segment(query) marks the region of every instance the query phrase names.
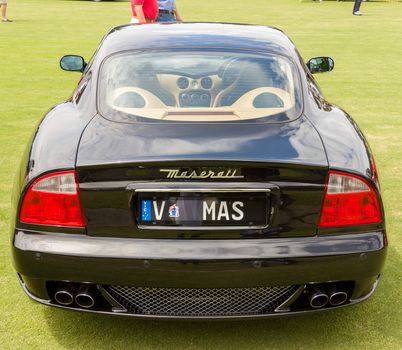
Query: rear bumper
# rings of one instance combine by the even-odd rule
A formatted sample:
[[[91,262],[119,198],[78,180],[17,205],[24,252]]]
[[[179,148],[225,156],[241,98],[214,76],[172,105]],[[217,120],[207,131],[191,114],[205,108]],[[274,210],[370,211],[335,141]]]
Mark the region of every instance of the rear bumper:
[[[157,240],[89,237],[84,235],[29,232],[20,230],[15,232],[13,251],[15,268],[22,278],[24,287],[28,293],[39,301],[52,304],[46,283],[50,281],[69,281],[102,285],[114,285],[165,288],[240,288],[297,285],[346,281],[353,282],[353,288],[348,305],[366,299],[374,290],[386,256],[385,232],[380,231],[338,236],[244,240]]]
[[[233,240],[184,240],[162,239],[142,239],[95,237],[79,234],[63,234],[22,231],[18,230],[15,234],[14,241],[14,247],[22,251],[29,251],[47,254],[94,258],[145,259],[156,260],[211,260],[246,259],[277,259],[299,257],[329,256],[359,253],[366,253],[381,250],[385,247],[384,235],[382,231],[355,234],[290,238],[255,239]]]

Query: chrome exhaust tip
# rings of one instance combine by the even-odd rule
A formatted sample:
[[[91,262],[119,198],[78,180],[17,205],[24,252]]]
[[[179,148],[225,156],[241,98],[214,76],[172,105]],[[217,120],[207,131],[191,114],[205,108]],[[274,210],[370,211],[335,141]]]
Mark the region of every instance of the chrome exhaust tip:
[[[74,289],[73,287],[69,285],[65,285],[57,290],[54,295],[56,302],[62,305],[67,306],[71,305],[74,301]]]
[[[329,303],[333,306],[337,306],[341,305],[346,302],[348,298],[348,294],[347,293],[343,291],[337,290],[334,288],[330,291],[329,296]]]
[[[310,305],[312,308],[316,309],[324,307],[328,302],[329,298],[327,294],[324,290],[324,289],[319,286],[313,285],[312,284],[309,290],[308,289],[308,294]]]
[[[85,308],[89,308],[93,307],[95,303],[95,299],[94,294],[90,285],[85,285],[84,283],[79,289],[76,295],[75,300],[75,301],[80,307]]]

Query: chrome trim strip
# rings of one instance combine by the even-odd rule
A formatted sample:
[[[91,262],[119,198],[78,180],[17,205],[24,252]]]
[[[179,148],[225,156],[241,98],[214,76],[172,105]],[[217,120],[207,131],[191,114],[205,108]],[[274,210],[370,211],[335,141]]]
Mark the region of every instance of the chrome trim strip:
[[[268,228],[268,225],[262,226],[157,226],[138,225],[136,226],[140,229],[153,230],[202,230],[206,231],[211,230],[217,231],[217,230],[221,231],[222,230],[239,230],[252,229],[256,230],[256,229],[260,230]]]
[[[147,188],[135,189],[135,192],[237,192],[241,193],[248,192],[267,192],[267,193],[271,191],[270,189],[252,188],[243,189],[235,188],[184,188],[178,187],[176,188]]]
[[[97,285],[97,289],[106,300],[112,307],[112,312],[115,313],[126,313],[128,310],[112,297],[106,289],[101,285]]]
[[[47,299],[42,299],[37,297],[28,290],[21,276],[17,273],[17,277],[20,284],[24,292],[33,300],[43,304],[50,305],[51,301],[50,299],[46,300]]]
[[[271,190],[278,189],[278,186],[269,183],[247,182],[205,182],[207,181],[199,182],[166,182],[132,182],[126,186],[126,190],[131,191],[138,191],[143,190],[156,192],[161,191],[185,191],[188,189],[192,191],[198,191],[202,192],[205,191],[209,192],[230,191],[255,191],[270,192]]]
[[[364,296],[360,298],[356,299],[350,299],[350,303],[352,304],[359,303],[368,299],[373,294],[377,287],[380,279],[381,274],[380,276],[379,274],[375,282],[374,283],[372,288],[370,292]]]
[[[289,306],[302,294],[306,287],[306,285],[301,285],[292,295],[274,310],[276,312],[289,312],[290,310]]]
[[[249,239],[213,240],[167,239],[149,239],[102,237],[92,237],[82,234],[44,233],[18,230],[15,234],[14,245],[19,250],[51,254],[97,258],[138,259],[171,260],[192,260],[266,259],[327,256],[378,251],[384,248],[384,237],[382,231],[374,232],[344,235],[300,237],[287,238]]]

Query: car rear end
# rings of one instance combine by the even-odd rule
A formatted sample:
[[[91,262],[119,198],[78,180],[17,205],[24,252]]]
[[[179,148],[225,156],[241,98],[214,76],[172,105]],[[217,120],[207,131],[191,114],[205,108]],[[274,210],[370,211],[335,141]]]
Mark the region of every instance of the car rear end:
[[[51,173],[32,183],[25,194],[20,213],[20,222],[15,231],[13,256],[21,282],[32,297],[47,304],[77,309],[139,316],[204,318],[255,317],[316,310],[353,304],[368,297],[375,288],[385,256],[386,244],[381,205],[377,188],[366,179],[351,174],[328,171],[327,167],[249,162],[210,162],[148,163],[101,167],[83,166],[74,171]],[[172,172],[178,176],[209,174],[222,177],[217,179],[172,179]],[[56,204],[49,214],[49,201]],[[53,221],[39,222],[50,217]]]
[[[320,136],[307,117],[302,114],[301,87],[296,69],[286,57],[269,54],[220,52],[190,54],[186,51],[169,56],[165,52],[137,56],[125,53],[111,58],[100,72],[99,113],[88,124],[80,139],[75,167],[51,170],[31,180],[23,189],[19,203],[13,239],[14,264],[23,287],[30,297],[45,304],[77,310],[145,317],[194,318],[231,318],[260,317],[301,313],[351,305],[370,297],[377,284],[386,253],[385,223],[377,177],[357,170],[331,168]],[[142,85],[127,79],[136,64],[148,64],[162,55],[172,64],[172,70],[154,63],[154,80],[139,79]],[[190,81],[186,87],[175,86],[179,107],[169,106],[169,98],[154,81],[171,83],[172,75],[179,79],[184,76]],[[222,89],[222,93],[196,84],[208,77]],[[182,57],[189,72],[177,72],[178,58]],[[264,83],[257,82],[263,75],[269,72]],[[239,84],[240,96],[231,84]],[[361,149],[367,159],[370,151]]]

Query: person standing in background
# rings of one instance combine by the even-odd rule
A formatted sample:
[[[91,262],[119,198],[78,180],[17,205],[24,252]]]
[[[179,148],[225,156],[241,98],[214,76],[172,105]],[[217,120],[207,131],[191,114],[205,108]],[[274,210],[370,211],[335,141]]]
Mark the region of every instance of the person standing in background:
[[[175,0],[158,0],[158,8],[159,6],[158,16],[156,22],[180,22],[183,20],[182,19],[178,11]]]
[[[157,0],[131,0],[132,16],[131,23],[151,23],[155,21],[158,15],[158,5]]]
[[[360,16],[363,14],[360,11],[360,7],[362,0],[355,0],[354,4],[353,15]]]
[[[11,20],[7,18],[6,14],[7,8],[7,0],[0,0],[1,14],[2,18],[2,22],[12,22]]]

